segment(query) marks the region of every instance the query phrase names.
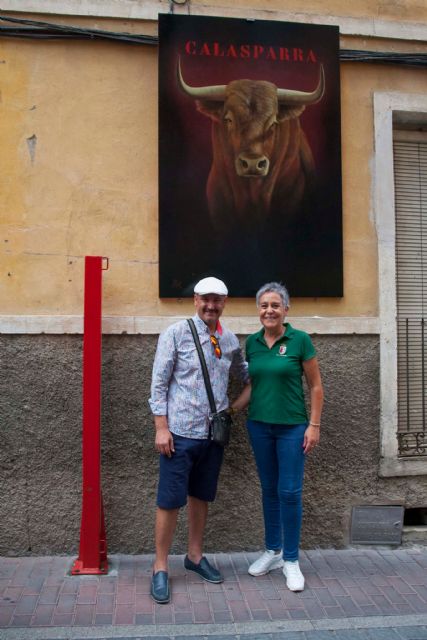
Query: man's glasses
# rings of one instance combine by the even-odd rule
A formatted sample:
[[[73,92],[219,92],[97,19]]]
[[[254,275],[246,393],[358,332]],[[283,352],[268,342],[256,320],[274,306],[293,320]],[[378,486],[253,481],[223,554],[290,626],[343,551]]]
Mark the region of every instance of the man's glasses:
[[[213,335],[210,335],[210,339],[214,350],[215,356],[219,359],[221,358],[222,354],[218,339]]]

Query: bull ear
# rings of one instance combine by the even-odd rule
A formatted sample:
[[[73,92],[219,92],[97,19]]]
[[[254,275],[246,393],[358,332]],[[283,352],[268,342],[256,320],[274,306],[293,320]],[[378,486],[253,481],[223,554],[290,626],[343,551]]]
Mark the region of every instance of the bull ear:
[[[292,106],[282,105],[279,104],[277,120],[281,122],[285,120],[294,118],[299,117],[303,112],[306,106],[302,105],[296,105]]]
[[[223,102],[220,102],[212,100],[196,100],[196,107],[199,112],[209,117],[216,122],[220,121],[223,108]]]

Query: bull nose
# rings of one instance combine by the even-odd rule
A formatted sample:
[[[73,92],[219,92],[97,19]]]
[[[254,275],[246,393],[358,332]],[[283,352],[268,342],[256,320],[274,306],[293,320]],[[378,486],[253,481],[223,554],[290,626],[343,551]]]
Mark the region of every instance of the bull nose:
[[[241,153],[237,158],[235,164],[237,174],[242,177],[263,177],[267,175],[269,170],[269,159],[264,155],[250,155]]]

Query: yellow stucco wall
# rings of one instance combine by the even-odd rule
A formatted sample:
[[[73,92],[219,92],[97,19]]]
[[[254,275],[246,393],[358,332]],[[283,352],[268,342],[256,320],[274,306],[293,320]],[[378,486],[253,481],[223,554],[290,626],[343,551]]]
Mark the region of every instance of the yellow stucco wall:
[[[157,47],[81,41],[29,41],[1,39],[0,44],[1,136],[0,267],[0,314],[81,314],[82,306],[84,255],[107,255],[110,259],[110,269],[104,280],[104,312],[110,315],[175,315],[189,312],[191,301],[158,300],[157,201]],[[344,297],[340,299],[294,299],[292,315],[373,316],[378,315],[377,246],[371,190],[373,147],[373,91],[426,92],[425,70],[353,63],[341,63],[342,103],[343,213],[344,241]],[[121,31],[156,32],[155,23],[64,18],[60,21]],[[347,36],[341,42],[347,48],[402,49],[402,44],[384,40],[367,43]],[[253,300],[229,300],[228,315],[253,314]],[[385,5],[392,19],[399,2],[373,3],[366,0],[347,8],[361,16],[370,5]],[[311,2],[312,11],[325,12],[324,2]],[[412,4],[421,16],[425,2]],[[328,2],[338,10],[342,2]]]

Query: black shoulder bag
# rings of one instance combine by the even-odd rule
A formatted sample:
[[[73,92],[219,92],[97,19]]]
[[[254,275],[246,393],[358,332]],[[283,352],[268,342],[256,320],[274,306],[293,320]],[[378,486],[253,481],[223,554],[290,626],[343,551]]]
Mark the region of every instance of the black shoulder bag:
[[[209,376],[204,355],[196,329],[192,319],[187,320],[190,327],[201,364],[206,390],[209,401],[211,412],[209,427],[209,438],[224,448],[229,444],[232,422],[230,414],[225,410],[217,412],[215,400],[213,394]]]

